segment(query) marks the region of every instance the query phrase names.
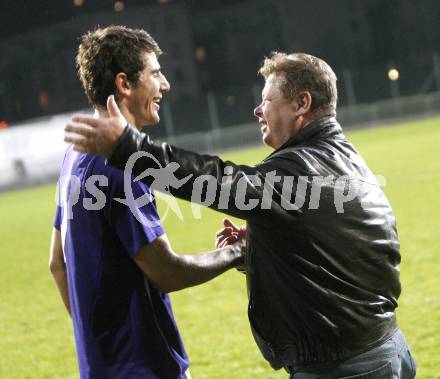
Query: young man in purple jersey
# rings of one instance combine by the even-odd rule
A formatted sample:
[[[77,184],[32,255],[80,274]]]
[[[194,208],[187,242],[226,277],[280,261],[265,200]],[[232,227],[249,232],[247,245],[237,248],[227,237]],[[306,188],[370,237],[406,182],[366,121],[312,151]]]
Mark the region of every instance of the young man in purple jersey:
[[[242,245],[233,245],[210,252],[191,255],[177,255],[169,243],[160,221],[153,196],[148,186],[139,181],[129,179],[131,199],[150,198],[134,209],[129,203],[124,172],[107,166],[104,159],[96,155],[79,153],[68,147],[61,170],[59,186],[60,194],[54,224],[50,253],[50,268],[64,303],[73,321],[79,369],[81,378],[146,378],[175,379],[190,378],[188,368],[189,362],[173,316],[167,292],[181,289],[208,281],[229,269],[243,263]],[[106,100],[113,93],[120,109],[125,118],[138,129],[158,123],[161,98],[170,88],[158,62],[161,49],[148,33],[119,26],[110,26],[83,35],[76,59],[80,78],[88,98],[95,109],[97,117],[108,117]]]

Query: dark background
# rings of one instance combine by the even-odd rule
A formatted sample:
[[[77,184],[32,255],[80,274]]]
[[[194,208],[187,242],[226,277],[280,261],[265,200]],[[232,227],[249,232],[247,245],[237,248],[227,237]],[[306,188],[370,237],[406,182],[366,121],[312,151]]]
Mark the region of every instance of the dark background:
[[[179,133],[209,129],[208,101],[215,101],[220,126],[228,126],[250,121],[262,87],[262,80],[256,74],[264,56],[275,50],[306,52],[323,58],[334,68],[339,80],[339,106],[357,103],[367,103],[395,96],[415,95],[440,90],[438,58],[440,42],[440,0],[434,0],[247,0],[192,0],[123,0],[123,10],[116,11],[114,0],[83,0],[83,5],[75,6],[73,1],[55,0],[33,1],[17,0],[0,3],[0,66],[2,77],[0,84],[0,119],[13,126],[28,119],[87,108],[87,102],[76,75],[74,59],[80,36],[85,32],[99,25],[122,24],[133,27],[142,27],[152,34],[166,53],[161,59],[164,72],[171,83],[172,90],[167,97],[168,108]],[[397,83],[390,83],[387,73],[394,66],[401,74]]]

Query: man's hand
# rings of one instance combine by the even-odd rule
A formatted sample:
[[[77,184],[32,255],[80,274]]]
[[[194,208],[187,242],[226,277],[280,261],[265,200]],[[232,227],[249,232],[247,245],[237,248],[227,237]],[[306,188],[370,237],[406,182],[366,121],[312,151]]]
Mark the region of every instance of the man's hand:
[[[223,220],[224,228],[220,229],[216,234],[216,241],[215,243],[217,248],[221,248],[230,245],[235,245],[240,248],[243,253],[246,249],[246,227],[240,227],[236,226],[233,222],[226,218]],[[242,265],[236,267],[239,272],[246,273],[244,262]]]
[[[223,220],[224,227],[216,233],[216,241],[215,243],[217,248],[221,248],[235,243],[238,241],[244,242],[246,235],[246,228],[237,226],[228,219]]]
[[[108,118],[96,118],[92,116],[82,115],[76,115],[71,118],[72,122],[66,124],[64,129],[65,133],[64,137],[64,141],[73,144],[75,150],[80,152],[97,154],[108,158],[111,154],[114,144],[122,134],[127,124],[127,121],[120,111],[116,103],[113,94],[107,100]]]

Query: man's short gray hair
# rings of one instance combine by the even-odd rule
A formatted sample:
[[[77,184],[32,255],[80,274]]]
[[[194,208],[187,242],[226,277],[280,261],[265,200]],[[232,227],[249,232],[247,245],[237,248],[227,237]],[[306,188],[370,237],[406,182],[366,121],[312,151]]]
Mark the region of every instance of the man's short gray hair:
[[[312,112],[319,111],[327,112],[332,115],[336,114],[337,95],[336,76],[332,69],[324,60],[305,53],[298,53],[288,54],[281,52],[272,52],[270,56],[265,58],[259,72],[265,79],[272,74],[284,76],[284,80],[280,88],[286,98],[291,100],[298,94],[303,91],[309,91],[312,97],[312,104],[311,108]]]

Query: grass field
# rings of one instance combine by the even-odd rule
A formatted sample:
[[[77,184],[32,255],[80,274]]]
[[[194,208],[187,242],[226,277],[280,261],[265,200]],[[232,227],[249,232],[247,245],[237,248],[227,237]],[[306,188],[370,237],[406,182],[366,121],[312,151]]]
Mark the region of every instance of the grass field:
[[[386,176],[385,191],[392,204],[397,216],[402,255],[401,276],[403,290],[398,311],[399,322],[407,337],[418,364],[418,379],[440,378],[440,263],[438,258],[440,243],[440,150],[440,118],[376,129],[369,129],[351,133],[347,136],[358,148],[375,174]],[[54,206],[54,185],[0,195],[0,378],[16,379],[53,378],[67,379],[78,377],[71,323],[62,305],[47,268],[48,250]],[[175,315],[191,359],[191,371],[194,379],[274,378],[287,378],[285,371],[273,371],[259,354],[250,334],[247,320],[244,276],[233,270],[205,285],[188,289],[172,295]],[[183,202],[184,222],[167,217],[165,223],[167,233],[175,249],[179,252],[205,251],[213,247],[214,233],[220,226],[223,215],[203,209],[201,221],[192,219],[189,205]],[[257,163],[269,150],[261,148],[225,154],[224,157],[242,163]]]

